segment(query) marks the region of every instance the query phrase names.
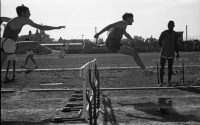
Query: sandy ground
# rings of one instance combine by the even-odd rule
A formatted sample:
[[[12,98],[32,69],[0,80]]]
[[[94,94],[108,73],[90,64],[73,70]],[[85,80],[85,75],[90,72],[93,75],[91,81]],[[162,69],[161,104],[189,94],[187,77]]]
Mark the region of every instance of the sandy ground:
[[[98,120],[98,124],[103,125],[196,125],[200,124],[200,89],[179,89],[177,90],[160,90],[120,91],[107,91],[101,92],[100,100],[101,102]],[[77,116],[77,112],[64,113],[60,111],[68,102],[73,92],[53,92],[31,93],[27,93],[26,90],[33,88],[81,88],[82,86],[81,80],[78,76],[78,71],[59,72],[53,71],[51,72],[18,72],[16,82],[9,83],[5,84],[3,81],[0,87],[4,89],[13,88],[18,92],[7,94],[1,94],[1,124],[4,125],[65,125],[69,124],[82,125],[88,124],[83,122],[77,122],[52,123],[51,119],[57,116],[62,117],[72,117]],[[100,77],[101,87],[135,87],[156,86],[156,76],[147,77],[140,74],[142,72],[138,69],[121,69],[117,70],[100,70]],[[186,84],[191,84],[199,75],[200,67],[194,67],[190,69],[190,74],[186,74]],[[55,83],[57,82],[64,83],[60,85],[50,86],[40,85],[47,83]],[[181,76],[173,76],[173,81],[179,81]],[[160,108],[166,110],[166,114],[159,110]],[[1,80],[4,81],[3,77]]]

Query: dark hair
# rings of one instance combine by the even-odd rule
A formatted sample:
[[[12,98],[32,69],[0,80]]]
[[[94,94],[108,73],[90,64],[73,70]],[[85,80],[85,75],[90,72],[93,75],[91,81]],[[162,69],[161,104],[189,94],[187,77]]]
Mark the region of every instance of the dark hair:
[[[29,41],[29,38],[25,38],[25,41]]]
[[[172,23],[174,26],[174,21],[171,20],[167,23],[170,24]]]
[[[16,9],[17,15],[20,16],[21,16],[21,12],[25,12],[24,13],[28,10],[30,9],[22,4],[21,6],[17,6]]]
[[[131,17],[133,17],[133,14],[131,13],[125,13],[122,17],[124,21],[128,18]]]

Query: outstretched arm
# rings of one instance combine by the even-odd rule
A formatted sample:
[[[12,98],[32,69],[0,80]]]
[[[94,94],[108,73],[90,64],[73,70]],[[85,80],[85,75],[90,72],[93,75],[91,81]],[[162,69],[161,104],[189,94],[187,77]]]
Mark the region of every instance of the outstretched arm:
[[[44,25],[45,26],[37,24],[32,21],[33,20],[27,19],[25,22],[25,24],[27,24],[35,28],[42,30],[51,30],[58,29],[65,28],[65,26],[60,26],[56,27]]]
[[[11,18],[5,17],[1,17],[1,25],[3,22],[7,22],[11,20]]]
[[[126,29],[127,25],[124,21],[120,21],[109,25],[102,29],[99,33],[95,34],[94,38],[98,38],[99,36],[100,35],[106,31],[110,30],[112,28],[122,28]]]

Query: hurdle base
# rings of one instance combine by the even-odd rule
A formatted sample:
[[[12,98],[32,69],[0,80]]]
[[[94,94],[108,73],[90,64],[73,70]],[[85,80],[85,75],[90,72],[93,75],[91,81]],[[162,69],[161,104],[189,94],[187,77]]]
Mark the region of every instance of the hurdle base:
[[[69,107],[65,107],[60,111],[64,112],[68,112],[77,111],[81,111],[79,110],[83,109],[83,107],[79,107],[78,109],[78,107],[74,108]]]
[[[68,103],[64,106],[66,107],[70,107],[83,106],[83,103]]]
[[[81,100],[82,102],[83,98],[77,98],[73,97],[68,100],[70,101],[76,101]]]
[[[83,93],[83,91],[81,90],[75,90],[74,93]]]
[[[51,120],[53,123],[62,123],[66,121],[75,121],[75,122],[79,121],[84,122],[88,122],[84,120],[86,119],[82,118],[75,117],[67,118],[60,117],[56,117]]]

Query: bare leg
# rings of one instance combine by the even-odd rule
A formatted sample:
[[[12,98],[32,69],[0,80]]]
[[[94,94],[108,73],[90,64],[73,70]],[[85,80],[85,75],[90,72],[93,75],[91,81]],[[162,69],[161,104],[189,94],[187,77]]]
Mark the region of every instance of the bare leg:
[[[134,49],[124,45],[122,46],[121,46],[119,51],[117,52],[120,53],[127,55],[133,56],[134,59],[137,64],[143,69],[145,69],[145,67],[142,61],[139,56],[138,52],[134,50]]]
[[[38,68],[37,64],[33,57],[33,55],[30,55],[30,58],[35,65],[35,68]]]
[[[34,59],[32,54],[30,57],[30,58],[35,65],[36,65],[36,61]]]
[[[174,59],[173,57],[172,59],[168,59],[168,84],[170,84],[172,75],[172,70]]]
[[[160,72],[160,79],[162,85],[163,83],[164,71],[166,60],[166,58],[161,57],[160,62],[160,67],[161,65]]]
[[[1,71],[2,69],[3,64],[7,58],[9,54],[5,54],[4,52],[1,52]]]
[[[15,71],[16,67],[15,69],[16,61],[17,60],[13,60],[13,75],[12,80],[15,80]]]
[[[68,46],[66,44],[62,44],[64,45],[60,48],[62,49],[58,51],[57,50],[53,50],[45,46],[43,46],[37,42],[35,41],[21,41],[23,42],[18,42],[18,47],[16,51],[16,53],[19,52],[27,51],[31,49],[35,48],[42,53],[45,53],[46,55],[49,54],[55,55],[61,57],[59,58],[64,58],[64,57],[68,50]],[[64,50],[64,52],[61,51]]]
[[[7,64],[6,72],[6,76],[5,74],[6,79],[8,79],[8,74],[11,61],[9,60]]]
[[[16,51],[16,53],[19,52],[27,51],[34,48],[38,49],[40,52],[48,54],[51,54],[53,50],[47,47],[43,46],[37,42],[35,41],[24,41],[22,42],[18,42],[18,47]]]
[[[30,55],[27,55],[26,58],[24,65],[24,68],[28,62],[28,61],[30,57]]]

